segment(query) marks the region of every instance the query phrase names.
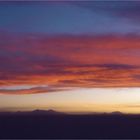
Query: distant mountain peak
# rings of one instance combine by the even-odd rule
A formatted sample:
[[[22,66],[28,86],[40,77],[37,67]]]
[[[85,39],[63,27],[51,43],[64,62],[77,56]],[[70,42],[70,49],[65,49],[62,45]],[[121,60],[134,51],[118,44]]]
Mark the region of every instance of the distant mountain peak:
[[[119,111],[115,111],[110,114],[118,115],[122,115],[123,113]]]
[[[37,109],[35,110],[34,110],[30,113],[41,114],[54,115],[60,114],[64,114],[65,113],[55,111],[55,110],[50,109],[48,110],[43,110]]]

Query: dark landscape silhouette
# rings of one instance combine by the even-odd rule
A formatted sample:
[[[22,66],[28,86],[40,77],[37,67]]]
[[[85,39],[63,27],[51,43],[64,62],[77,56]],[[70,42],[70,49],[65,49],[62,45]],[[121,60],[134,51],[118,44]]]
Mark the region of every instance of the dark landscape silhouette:
[[[9,139],[16,138],[53,138],[61,138],[96,138],[140,138],[140,115],[128,114],[124,114],[118,111],[110,113],[104,113],[100,114],[96,113],[86,114],[67,114],[51,110],[43,111],[45,110],[35,110],[33,111],[23,112],[17,111],[19,112],[1,112],[0,115],[0,138],[5,138]]]

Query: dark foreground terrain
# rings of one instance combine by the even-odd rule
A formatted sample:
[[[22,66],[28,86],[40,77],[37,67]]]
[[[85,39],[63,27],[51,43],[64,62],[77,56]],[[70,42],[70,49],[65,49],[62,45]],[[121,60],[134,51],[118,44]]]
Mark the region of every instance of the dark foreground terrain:
[[[113,114],[105,115],[107,114],[101,115],[76,115],[54,114],[56,113],[50,114],[40,114],[36,113],[26,114],[19,113],[15,114],[9,114],[0,114],[0,138],[11,138],[44,138],[140,138],[140,115],[129,115]]]

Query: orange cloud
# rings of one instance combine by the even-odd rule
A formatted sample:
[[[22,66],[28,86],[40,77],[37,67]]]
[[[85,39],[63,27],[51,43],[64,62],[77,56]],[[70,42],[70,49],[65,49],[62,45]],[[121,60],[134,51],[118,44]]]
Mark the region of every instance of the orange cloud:
[[[140,37],[131,35],[123,36],[108,35],[106,36],[57,36],[35,35],[20,35],[18,36],[9,34],[1,35],[0,46],[0,86],[23,85],[25,84],[30,85],[36,85],[37,87],[41,85],[46,85],[50,87],[50,89],[30,89],[18,91],[4,90],[0,90],[0,93],[36,93],[54,91],[58,90],[58,88],[71,87],[136,87],[140,86],[140,53]]]

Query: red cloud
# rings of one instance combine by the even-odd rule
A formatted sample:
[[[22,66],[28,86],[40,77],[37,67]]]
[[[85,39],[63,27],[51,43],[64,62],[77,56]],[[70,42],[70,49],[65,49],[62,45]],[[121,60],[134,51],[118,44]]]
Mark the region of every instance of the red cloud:
[[[40,85],[45,84],[50,86],[61,87],[127,87],[140,86],[140,80],[139,76],[140,70],[140,54],[139,56],[140,48],[140,36],[115,36],[111,35],[105,36],[60,36],[32,35],[27,34],[25,35],[15,35],[6,33],[4,34],[0,34],[0,86],[9,85],[15,85],[30,84]],[[30,91],[23,91],[20,93],[35,93]],[[10,91],[0,91],[0,93],[6,93]]]

